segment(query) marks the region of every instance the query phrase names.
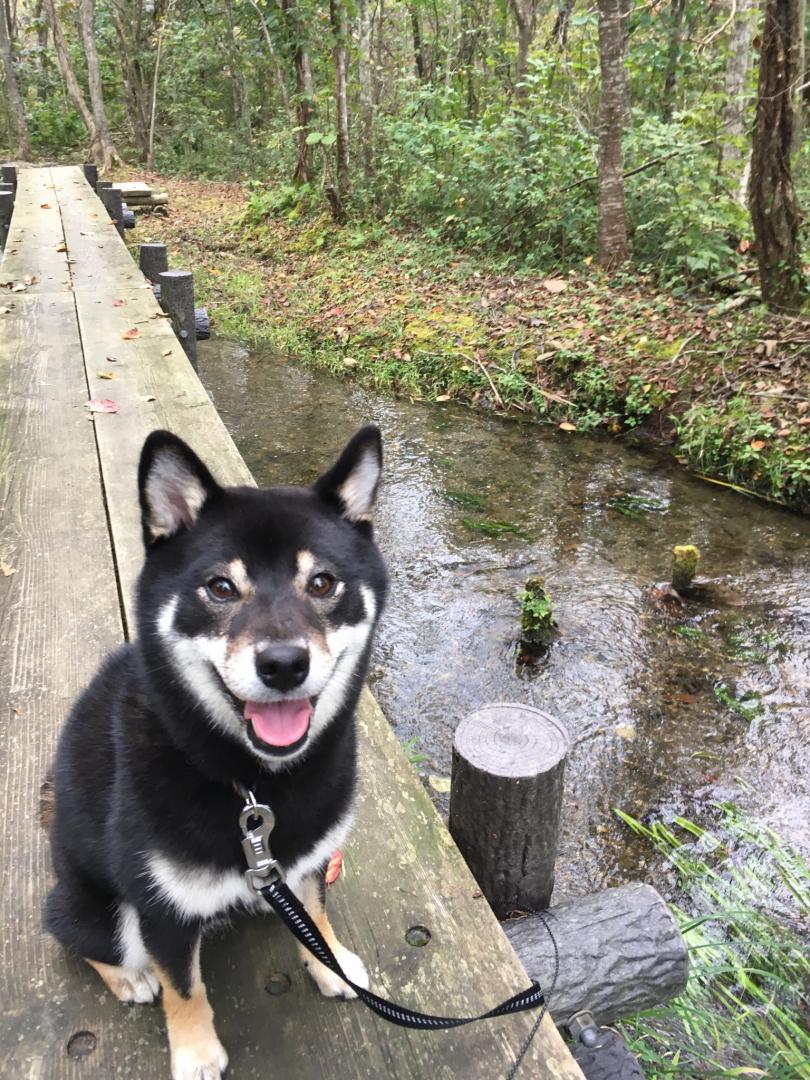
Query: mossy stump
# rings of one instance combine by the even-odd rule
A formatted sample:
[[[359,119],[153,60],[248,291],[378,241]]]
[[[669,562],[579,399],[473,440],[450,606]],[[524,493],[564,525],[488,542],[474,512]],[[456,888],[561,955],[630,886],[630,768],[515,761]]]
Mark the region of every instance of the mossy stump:
[[[521,609],[521,639],[532,644],[548,644],[555,632],[557,625],[553,615],[553,607],[542,577],[535,576],[528,579],[520,595]]]
[[[687,592],[691,589],[693,580],[697,572],[700,559],[700,551],[693,545],[676,545],[673,549],[673,557],[671,582],[674,589],[679,593]]]

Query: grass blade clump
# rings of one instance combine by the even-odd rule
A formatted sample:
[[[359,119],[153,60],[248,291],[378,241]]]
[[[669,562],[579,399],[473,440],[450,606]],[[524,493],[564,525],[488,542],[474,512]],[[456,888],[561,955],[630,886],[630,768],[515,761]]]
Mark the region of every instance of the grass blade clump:
[[[669,1004],[640,1014],[622,1024],[623,1034],[640,1060],[648,1080],[665,1077],[698,1078],[764,1077],[770,1080],[810,1080],[810,868],[800,856],[788,849],[775,832],[727,805],[718,805],[719,821],[712,831],[684,818],[676,818],[671,828],[661,822],[648,826],[618,810],[618,815],[631,829],[649,839],[677,871],[680,903],[673,908],[690,950],[690,975],[687,990]]]

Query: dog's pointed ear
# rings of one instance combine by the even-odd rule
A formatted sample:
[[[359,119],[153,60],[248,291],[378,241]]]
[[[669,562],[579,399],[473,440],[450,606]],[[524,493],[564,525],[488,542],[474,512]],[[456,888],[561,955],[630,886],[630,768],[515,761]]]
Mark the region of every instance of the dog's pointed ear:
[[[222,490],[204,464],[185,442],[171,432],[158,430],[150,433],[145,442],[141,454],[138,477],[144,543],[147,548],[159,540],[168,538],[193,524],[206,502],[222,494]]]
[[[380,429],[375,425],[368,425],[359,430],[347,444],[334,466],[316,481],[313,488],[321,498],[337,508],[342,515],[352,523],[368,522],[375,500],[382,468],[382,443]]]

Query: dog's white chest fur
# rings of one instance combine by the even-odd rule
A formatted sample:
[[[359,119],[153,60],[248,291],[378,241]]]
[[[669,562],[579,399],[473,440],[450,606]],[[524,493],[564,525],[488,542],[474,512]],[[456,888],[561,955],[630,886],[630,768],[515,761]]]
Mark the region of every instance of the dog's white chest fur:
[[[185,920],[214,918],[237,908],[267,909],[266,901],[247,883],[243,872],[234,870],[222,871],[203,866],[187,864],[159,853],[152,853],[147,859],[147,870],[155,893],[165,902],[171,905],[177,915]],[[320,869],[344,842],[351,828],[354,812],[353,806],[314,846],[311,851],[289,867],[284,867],[286,883],[295,893],[303,880]],[[269,844],[272,851],[272,835]]]

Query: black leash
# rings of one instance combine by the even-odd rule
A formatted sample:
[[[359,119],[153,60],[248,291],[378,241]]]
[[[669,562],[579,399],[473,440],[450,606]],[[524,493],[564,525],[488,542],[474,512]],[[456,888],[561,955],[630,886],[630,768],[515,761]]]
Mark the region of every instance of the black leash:
[[[284,882],[283,870],[271,854],[268,840],[275,823],[273,812],[268,806],[257,803],[252,793],[240,787],[239,792],[246,800],[240,816],[240,825],[243,835],[242,845],[248,865],[246,876],[249,883],[270,905],[297,939],[312,955],[346,983],[373,1012],[388,1021],[402,1027],[423,1030],[439,1030],[459,1027],[474,1022],[542,1007],[540,1014],[524,1042],[506,1080],[512,1080],[548,1009],[547,1000],[538,982],[533,979],[531,985],[490,1010],[479,1015],[467,1017],[445,1017],[422,1013],[397,1004],[381,997],[354,982],[346,974],[318,928],[294,893]],[[556,944],[547,922],[543,919],[554,949],[555,969],[551,992],[556,984],[559,962]]]

